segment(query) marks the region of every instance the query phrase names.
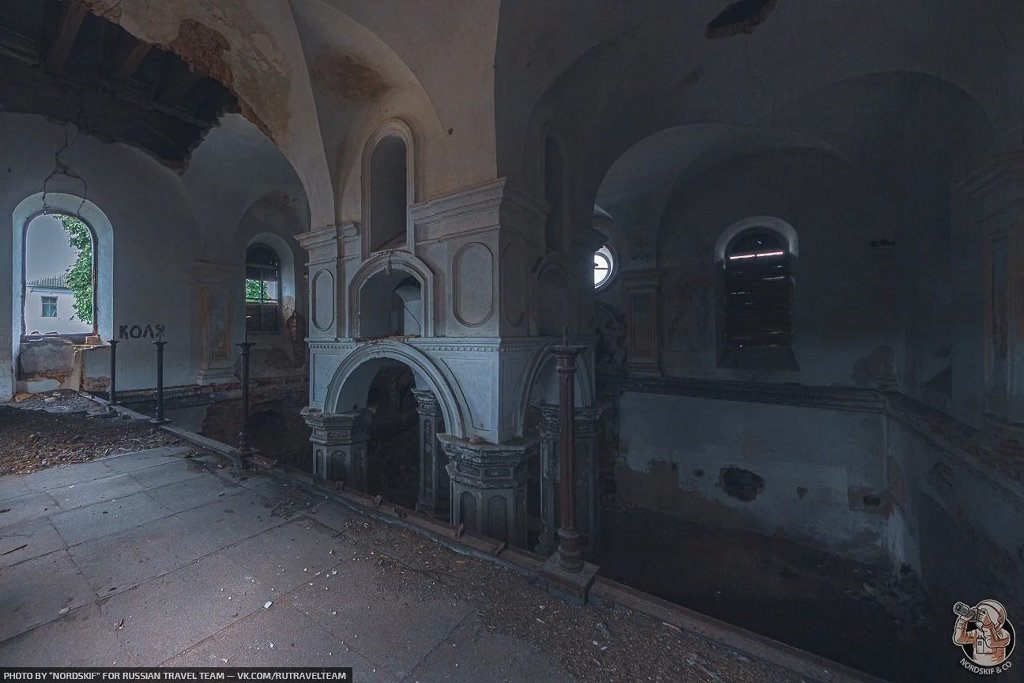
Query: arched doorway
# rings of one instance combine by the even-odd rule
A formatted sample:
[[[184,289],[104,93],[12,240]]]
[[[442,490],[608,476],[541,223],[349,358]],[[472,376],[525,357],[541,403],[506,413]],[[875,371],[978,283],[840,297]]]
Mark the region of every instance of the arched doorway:
[[[386,365],[378,370],[370,386],[367,402],[367,428],[369,439],[367,446],[367,491],[407,508],[415,508],[419,491],[420,457],[419,415],[414,394],[415,381],[411,368],[395,361]]]
[[[438,441],[438,434],[449,433],[459,438],[464,435],[463,410],[450,381],[427,356],[408,344],[393,340],[382,340],[360,347],[342,361],[328,387],[323,412],[307,412],[307,424],[313,428],[314,475],[321,478],[344,481],[346,486],[382,497],[386,501],[442,519],[450,519],[450,495],[446,453]]]

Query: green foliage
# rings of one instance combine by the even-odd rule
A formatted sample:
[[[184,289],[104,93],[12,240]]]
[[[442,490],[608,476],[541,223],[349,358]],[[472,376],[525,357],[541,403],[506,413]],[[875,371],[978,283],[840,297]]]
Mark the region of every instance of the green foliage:
[[[247,278],[245,282],[245,298],[247,302],[262,303],[270,299],[269,293],[266,281],[258,279]]]
[[[93,274],[93,241],[91,231],[78,217],[63,214],[59,216],[63,226],[69,237],[69,245],[78,250],[76,259],[66,272],[66,281],[73,294],[74,299],[73,307],[80,321],[93,324],[94,281]]]

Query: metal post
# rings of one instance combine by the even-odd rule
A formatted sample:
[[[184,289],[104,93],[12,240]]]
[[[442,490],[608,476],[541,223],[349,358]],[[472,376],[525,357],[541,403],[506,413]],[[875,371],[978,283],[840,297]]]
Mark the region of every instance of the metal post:
[[[151,422],[155,424],[163,424],[171,421],[164,417],[163,392],[163,367],[164,347],[168,342],[159,340],[153,342],[157,352],[157,401],[155,418]]]
[[[256,344],[253,342],[245,342],[236,344],[241,350],[241,364],[242,368],[241,389],[241,429],[239,435],[239,440],[238,455],[242,457],[251,455],[252,450],[248,442],[249,394],[249,367],[250,349]]]
[[[112,339],[108,341],[110,348],[110,372],[109,395],[109,401],[110,405],[117,405],[116,390],[116,348],[120,341]]]
[[[563,345],[551,347],[557,361],[557,370],[560,380],[560,439],[559,443],[560,493],[559,507],[560,527],[557,532],[559,543],[556,551],[559,568],[566,572],[579,573],[583,568],[579,540],[575,522],[576,511],[574,463],[575,457],[575,428],[574,379],[576,371],[576,357],[586,349],[582,346]]]

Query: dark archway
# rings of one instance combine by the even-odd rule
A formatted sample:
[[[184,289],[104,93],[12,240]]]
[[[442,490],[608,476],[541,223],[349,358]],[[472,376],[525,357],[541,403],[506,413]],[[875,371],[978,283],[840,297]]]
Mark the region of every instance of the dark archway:
[[[368,493],[379,495],[384,499],[407,508],[416,507],[419,483],[419,439],[417,403],[413,391],[415,380],[412,370],[407,366],[397,362],[388,364],[378,370],[370,386],[367,402],[368,413],[367,480]]]

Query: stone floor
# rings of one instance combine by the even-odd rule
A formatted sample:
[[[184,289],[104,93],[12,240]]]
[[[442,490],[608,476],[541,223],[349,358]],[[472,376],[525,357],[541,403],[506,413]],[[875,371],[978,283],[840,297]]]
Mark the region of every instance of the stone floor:
[[[352,666],[357,681],[504,680],[799,680],[787,672],[632,612],[566,605],[545,594],[522,577],[484,561],[463,557],[408,531],[390,527],[260,474],[238,479],[212,459],[187,458],[190,448],[166,447],[0,479],[0,665]]]

